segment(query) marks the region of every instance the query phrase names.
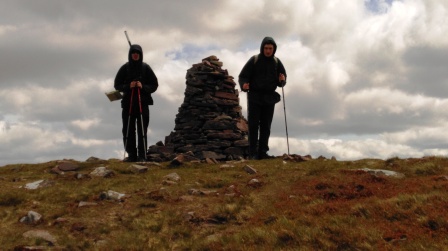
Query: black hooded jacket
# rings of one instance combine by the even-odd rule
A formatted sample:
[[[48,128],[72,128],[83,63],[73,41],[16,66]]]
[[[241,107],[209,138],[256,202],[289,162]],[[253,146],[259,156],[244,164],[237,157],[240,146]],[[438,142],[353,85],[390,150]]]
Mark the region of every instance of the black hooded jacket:
[[[250,87],[249,92],[253,94],[257,93],[262,94],[273,94],[277,87],[281,87],[281,83],[279,81],[279,74],[282,73],[286,76],[286,72],[284,67],[281,61],[277,57],[275,60],[275,54],[277,46],[273,38],[269,37],[265,37],[262,42],[260,48],[260,53],[256,56],[251,57],[245,65],[239,75],[239,83],[242,90],[243,83],[249,83]],[[264,54],[264,46],[267,44],[272,44],[274,47],[273,55],[270,57],[266,57]]]
[[[154,93],[158,87],[158,81],[153,71],[149,65],[143,62],[143,51],[140,45],[135,44],[130,47],[128,58],[128,62],[121,67],[118,72],[115,78],[114,85],[115,89],[124,93],[123,98],[121,102],[123,108],[128,108],[130,103],[130,99],[132,91],[130,87],[130,83],[135,80],[139,80],[142,84],[142,88],[140,91],[142,105],[153,105],[153,100],[150,93]],[[140,56],[138,61],[132,60],[132,52],[137,52]],[[134,105],[138,104],[137,90],[135,90],[133,101]]]

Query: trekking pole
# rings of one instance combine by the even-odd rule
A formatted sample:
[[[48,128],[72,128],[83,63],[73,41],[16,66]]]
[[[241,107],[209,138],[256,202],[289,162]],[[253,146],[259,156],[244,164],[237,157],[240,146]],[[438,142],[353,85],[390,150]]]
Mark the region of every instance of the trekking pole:
[[[130,46],[131,46],[131,43],[126,30],[125,32],[124,30],[125,35]]]
[[[145,155],[144,159],[146,160],[146,150],[147,152],[146,143],[146,134],[144,128],[142,107],[141,103],[140,88],[138,88],[138,97],[140,112],[141,125],[142,133],[142,139],[144,146],[144,153]]]
[[[251,159],[252,156],[251,155],[250,137],[250,133],[249,118],[249,90],[246,91],[247,109],[247,118],[248,134],[248,140],[249,146],[248,155],[249,155],[248,159]]]
[[[127,146],[129,133],[130,118],[132,110],[132,104],[134,93],[134,88],[132,88],[131,96],[130,100],[130,104],[128,118],[127,129],[125,141],[125,148],[123,160],[125,158]]]
[[[282,83],[282,91],[283,105],[284,109],[285,125],[286,131],[287,147],[288,155],[290,155],[289,146],[288,131],[286,115],[285,101],[284,90],[284,86],[285,82],[284,81],[280,82]]]

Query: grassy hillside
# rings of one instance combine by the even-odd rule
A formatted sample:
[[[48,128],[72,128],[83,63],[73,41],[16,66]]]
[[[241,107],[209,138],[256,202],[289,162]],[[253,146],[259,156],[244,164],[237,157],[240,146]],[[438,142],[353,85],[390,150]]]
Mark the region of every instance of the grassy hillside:
[[[129,168],[131,164],[113,160],[93,163],[72,161],[79,166],[79,170],[57,174],[49,171],[58,165],[58,161],[39,164],[8,165],[0,168],[0,242],[5,250],[24,248],[28,246],[64,250],[444,250],[448,245],[448,158],[428,157],[420,159],[404,159],[344,161],[318,159],[302,162],[286,162],[280,159],[212,164],[200,163],[187,163],[172,169],[166,162],[160,165],[146,164],[149,168],[147,172],[135,173]],[[391,170],[405,175],[401,178],[369,174],[360,168]],[[89,175],[93,170],[101,165],[115,172],[112,176],[106,178]],[[42,219],[35,223],[27,224],[19,221],[31,210],[42,215]],[[23,236],[31,230],[45,230],[55,239]],[[25,188],[26,184],[45,179],[48,186],[32,190]],[[110,190],[126,195],[119,200],[107,199],[104,193]],[[176,182],[165,177],[176,172],[182,178]],[[244,170],[245,165],[253,167],[258,173],[251,174]]]

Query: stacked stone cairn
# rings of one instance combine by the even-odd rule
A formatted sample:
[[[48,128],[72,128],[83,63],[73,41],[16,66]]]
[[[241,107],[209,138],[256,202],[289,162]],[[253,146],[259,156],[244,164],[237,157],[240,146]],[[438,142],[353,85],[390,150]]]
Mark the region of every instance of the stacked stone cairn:
[[[223,64],[215,55],[203,59],[201,63],[195,64],[187,70],[185,95],[183,103],[178,110],[175,120],[175,128],[165,139],[165,143],[159,142],[155,145],[149,147],[147,155],[149,161],[169,161],[181,154],[197,160],[214,160],[218,161],[240,159],[247,155],[248,147],[248,128],[247,121],[242,115],[242,109],[239,103],[239,94],[233,77],[228,75],[228,71],[221,68]]]

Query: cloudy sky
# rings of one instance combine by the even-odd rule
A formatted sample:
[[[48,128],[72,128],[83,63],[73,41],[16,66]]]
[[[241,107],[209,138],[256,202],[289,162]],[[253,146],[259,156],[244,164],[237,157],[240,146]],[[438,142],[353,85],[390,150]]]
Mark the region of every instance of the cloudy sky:
[[[113,90],[113,80],[120,66],[127,60],[128,45],[123,31],[128,30],[131,42],[140,44],[144,51],[144,60],[151,65],[159,80],[159,88],[154,97],[155,105],[150,108],[151,113],[149,145],[162,141],[174,128],[174,119],[183,100],[186,70],[209,55],[217,55],[231,75],[236,77],[249,57],[259,52],[260,41],[266,36],[272,36],[278,44],[277,55],[285,65],[288,75],[288,85],[284,88],[290,152],[302,155],[334,157],[340,160],[399,157],[448,156],[448,1],[444,0],[278,0],[274,1],[264,0],[194,0],[148,1],[86,0],[79,1],[57,0],[26,1],[22,0],[3,0],[0,14],[0,166],[12,163],[35,163],[61,159],[85,160],[91,156],[107,159],[123,157],[123,147],[121,137],[121,110],[119,101],[110,102],[103,93]],[[279,103],[276,108],[270,143],[272,154],[279,155],[287,152],[283,104]],[[244,115],[246,110],[245,94],[240,95]]]

